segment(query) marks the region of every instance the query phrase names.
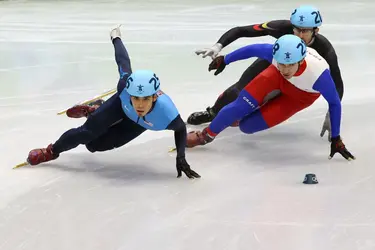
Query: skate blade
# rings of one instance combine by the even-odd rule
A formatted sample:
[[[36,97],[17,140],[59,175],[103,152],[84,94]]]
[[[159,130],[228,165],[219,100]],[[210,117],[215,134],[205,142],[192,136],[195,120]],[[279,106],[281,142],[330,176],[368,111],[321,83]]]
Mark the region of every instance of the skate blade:
[[[178,149],[174,148],[170,148],[172,149],[169,149],[168,153],[169,151],[169,153],[172,152],[176,151]]]
[[[24,162],[19,164],[12,168],[14,169],[29,165],[30,164],[26,161]]]
[[[174,152],[178,149],[176,148],[172,148],[168,150],[168,153]],[[186,147],[185,150],[190,150],[193,148]]]

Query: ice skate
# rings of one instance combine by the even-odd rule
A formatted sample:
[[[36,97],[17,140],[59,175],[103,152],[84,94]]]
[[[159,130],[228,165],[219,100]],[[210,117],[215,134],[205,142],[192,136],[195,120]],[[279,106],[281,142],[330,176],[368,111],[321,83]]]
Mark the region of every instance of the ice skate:
[[[195,112],[190,115],[187,120],[187,123],[193,125],[198,125],[210,122],[213,120],[216,115],[213,111],[212,108],[208,107],[205,111]]]
[[[100,99],[87,104],[77,105],[76,105],[66,111],[67,116],[71,118],[79,118],[86,117],[86,118],[104,103],[104,100]]]
[[[59,155],[54,154],[53,151],[53,145],[51,144],[46,148],[34,149],[30,151],[28,156],[27,161],[30,165],[37,165],[41,163],[50,161],[55,159],[58,158]]]

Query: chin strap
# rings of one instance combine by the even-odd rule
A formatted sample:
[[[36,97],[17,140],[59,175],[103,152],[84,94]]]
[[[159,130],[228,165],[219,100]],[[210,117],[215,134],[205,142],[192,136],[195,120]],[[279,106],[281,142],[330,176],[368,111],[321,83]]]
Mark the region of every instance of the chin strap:
[[[315,40],[315,32],[311,40],[307,45],[308,46],[310,46]]]
[[[312,39],[311,40],[307,45],[308,46],[312,44],[315,40],[316,34],[315,32],[316,28],[314,28],[313,31]]]

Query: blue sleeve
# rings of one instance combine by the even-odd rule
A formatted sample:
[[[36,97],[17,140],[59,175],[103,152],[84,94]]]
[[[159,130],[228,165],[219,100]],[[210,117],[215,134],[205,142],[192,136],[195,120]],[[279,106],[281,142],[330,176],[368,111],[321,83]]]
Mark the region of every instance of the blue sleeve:
[[[320,92],[327,101],[329,105],[329,109],[331,125],[332,137],[340,136],[341,113],[341,104],[339,96],[335,87],[335,85],[328,69],[326,69],[320,76],[317,80],[313,86],[313,89]]]
[[[273,45],[271,44],[253,44],[241,48],[234,51],[226,55],[224,60],[226,65],[236,61],[241,60],[247,59],[252,57],[256,57],[264,59],[270,62],[272,62],[273,57],[272,53],[273,49]]]
[[[129,76],[132,72],[130,59],[127,51],[125,47],[120,38],[114,38],[112,42],[114,46],[115,52],[115,59],[118,66],[118,70],[120,75],[121,80],[125,76]]]

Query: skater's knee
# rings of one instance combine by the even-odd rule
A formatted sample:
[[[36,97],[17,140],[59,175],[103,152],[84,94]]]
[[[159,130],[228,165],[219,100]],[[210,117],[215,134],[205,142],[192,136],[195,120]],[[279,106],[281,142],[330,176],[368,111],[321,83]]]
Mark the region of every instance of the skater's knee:
[[[90,142],[85,145],[88,151],[92,152],[90,153],[109,151],[107,150],[112,150],[118,147],[119,146],[115,143],[106,141],[99,138],[95,140]]]
[[[242,132],[246,134],[253,134],[260,131],[266,129],[264,128],[260,129],[260,128],[251,124],[247,124],[240,122],[239,127],[241,131]]]
[[[93,140],[86,144],[85,145],[88,151],[92,153],[98,152],[101,151],[106,151],[104,150],[103,149],[103,145],[104,147],[103,141],[99,138],[94,140]]]
[[[254,127],[241,121],[239,124],[239,128],[241,132],[248,134],[252,134],[258,131],[255,131]]]
[[[85,145],[88,151],[92,153],[96,152],[97,150],[94,144],[92,143],[88,143]]]
[[[239,129],[244,133],[248,134],[252,134],[269,128],[260,111],[258,110],[253,113],[247,116],[239,122]]]

